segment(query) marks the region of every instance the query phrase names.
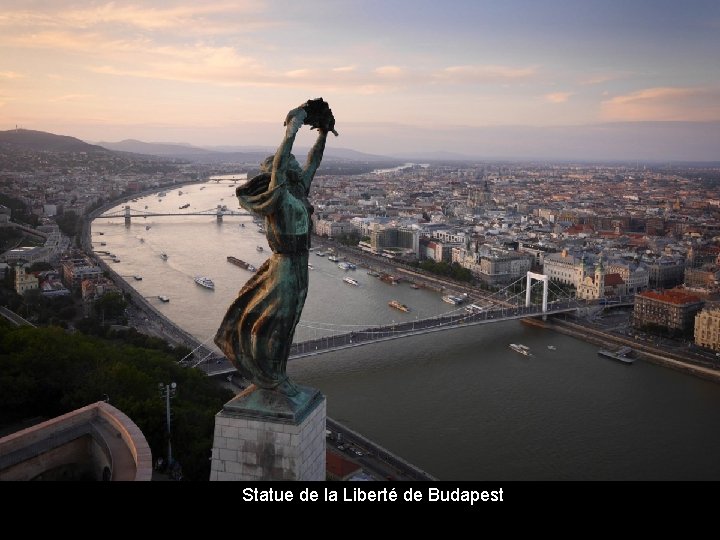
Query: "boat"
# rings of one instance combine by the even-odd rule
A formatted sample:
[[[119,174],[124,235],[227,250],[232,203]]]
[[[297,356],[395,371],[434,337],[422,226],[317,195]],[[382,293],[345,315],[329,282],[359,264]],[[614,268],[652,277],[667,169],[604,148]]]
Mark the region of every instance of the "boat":
[[[100,242],[101,247],[102,246],[106,246],[107,245],[106,242]]]
[[[602,356],[616,360],[626,364],[630,364],[634,363],[635,359],[628,356],[632,353],[632,349],[629,347],[622,347],[614,352],[604,349],[598,350],[598,354]]]
[[[98,232],[99,235],[104,235],[104,232]]]
[[[396,300],[391,300],[388,304],[389,306],[404,312],[408,312],[411,310],[404,304],[403,304]]]
[[[414,283],[410,284],[410,286],[412,289],[420,289],[420,288],[417,284]]]
[[[316,251],[316,255],[320,257],[324,257],[325,254],[322,252],[318,251],[317,253]]]
[[[113,262],[117,263],[121,262],[119,258],[117,257],[115,257],[111,260],[113,260]]]
[[[184,204],[180,206],[179,205],[179,209],[184,209],[189,208],[190,204],[191,203],[186,203]]]
[[[347,264],[349,270],[356,270],[357,266],[355,264],[348,262],[344,263]]]
[[[133,276],[136,281],[141,281],[143,279],[142,276],[138,275],[135,275]]]
[[[148,230],[152,227],[150,225],[146,225],[145,229]]]
[[[348,269],[349,271],[350,267],[348,263],[344,262],[340,262],[337,266],[342,269],[347,271]],[[330,260],[330,258],[327,259]]]
[[[252,265],[251,264],[232,256],[227,256],[227,261],[249,271],[254,272],[256,271],[256,268]]]
[[[379,277],[380,275],[379,273],[371,270],[366,272],[368,273],[367,274],[373,277]]]
[[[394,285],[397,285],[398,281],[398,279],[390,274],[382,273],[379,275],[379,279],[384,282]]]
[[[556,346],[552,345],[548,345],[547,348],[550,350],[556,350]]]
[[[343,281],[349,284],[354,286],[358,286],[359,284],[356,280],[349,277],[345,277],[344,276]]]
[[[329,257],[328,255],[328,260],[332,262],[337,262],[340,260],[334,255],[330,255]]]
[[[532,355],[530,351],[529,347],[526,346],[521,344],[516,344],[512,343],[508,346],[516,352],[517,352],[526,356],[530,356]]]
[[[258,245],[257,247],[256,245],[256,250],[259,252],[263,252],[264,250],[264,248],[263,247]]]
[[[144,238],[140,237],[142,238],[139,239],[141,243],[144,243],[145,242]]]
[[[312,264],[308,263],[308,269],[310,270],[314,270],[314,266]]]
[[[183,191],[181,190],[180,191],[179,189],[178,194],[180,197],[183,193]]]
[[[158,299],[166,303],[170,301],[169,297],[168,297],[164,295],[160,295],[159,294]]]
[[[245,226],[245,224],[244,223],[240,223],[240,228],[244,228]]]
[[[196,276],[195,275],[194,280],[197,284],[209,289],[214,289],[214,285],[213,281],[209,278],[204,276]]]
[[[458,305],[463,303],[465,299],[462,297],[451,295],[446,295],[442,297],[442,300],[447,303],[455,305]]]
[[[160,255],[161,259],[166,260],[168,259],[168,255],[164,252],[163,251]]]

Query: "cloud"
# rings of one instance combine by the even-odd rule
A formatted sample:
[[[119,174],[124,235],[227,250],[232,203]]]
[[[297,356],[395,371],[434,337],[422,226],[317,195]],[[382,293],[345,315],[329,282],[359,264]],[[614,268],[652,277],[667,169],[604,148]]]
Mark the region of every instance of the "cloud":
[[[509,82],[527,79],[531,77],[537,73],[537,67],[533,66],[525,67],[515,67],[499,65],[463,65],[459,66],[451,66],[434,73],[434,77],[437,81],[454,83],[486,83]]]
[[[21,78],[24,76],[23,75],[16,72],[10,71],[0,71],[0,78],[13,79]]]
[[[601,103],[601,115],[603,120],[624,121],[703,121],[720,120],[720,88],[714,87],[656,87],[639,90],[629,94],[616,96]]]
[[[332,71],[336,72],[345,73],[353,72],[356,70],[356,66],[352,65],[348,66],[344,66],[332,68]]]
[[[235,2],[199,2],[161,7],[151,7],[123,2],[108,2],[81,8],[64,6],[62,2],[55,2],[41,11],[21,10],[6,10],[0,17],[0,27],[16,28],[21,27],[31,27],[35,29],[71,29],[77,31],[86,31],[93,29],[109,32],[131,28],[143,31],[180,30],[186,34],[228,32],[237,33],[276,23],[251,17],[261,12],[265,3],[253,0],[242,0]],[[235,17],[240,14],[244,19],[240,25]]]
[[[588,76],[579,80],[578,83],[582,85],[596,85],[615,80],[622,79],[629,77],[632,73],[628,71],[624,71],[620,72],[598,73]]]
[[[570,97],[575,93],[571,92],[556,92],[552,93],[546,94],[542,97],[548,102],[557,104],[567,102]]]
[[[390,65],[382,66],[375,69],[374,72],[376,74],[385,77],[397,77],[402,76],[405,72],[402,67]]]

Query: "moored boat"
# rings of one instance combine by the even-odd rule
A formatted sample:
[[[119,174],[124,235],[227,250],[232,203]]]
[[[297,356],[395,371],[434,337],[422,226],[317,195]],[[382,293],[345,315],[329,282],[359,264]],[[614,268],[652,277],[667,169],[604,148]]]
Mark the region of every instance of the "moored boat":
[[[249,271],[254,272],[256,271],[256,268],[251,264],[232,256],[227,256],[227,261]]]
[[[159,294],[158,299],[166,303],[170,301],[169,297],[168,297],[164,295],[160,295]]]
[[[356,280],[349,277],[345,277],[344,276],[343,281],[349,284],[354,286],[358,286],[359,284]]]
[[[614,352],[604,349],[598,350],[598,354],[602,356],[616,360],[626,364],[630,364],[634,363],[635,359],[628,356],[632,353],[632,349],[629,347],[622,347]]]

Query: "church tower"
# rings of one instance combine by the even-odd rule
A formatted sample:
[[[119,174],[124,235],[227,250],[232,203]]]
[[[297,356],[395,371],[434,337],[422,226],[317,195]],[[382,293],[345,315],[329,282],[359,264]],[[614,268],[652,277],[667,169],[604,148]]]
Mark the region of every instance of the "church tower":
[[[604,268],[602,254],[601,254],[596,265],[595,270],[595,285],[597,292],[597,298],[603,298],[605,291],[605,270]]]

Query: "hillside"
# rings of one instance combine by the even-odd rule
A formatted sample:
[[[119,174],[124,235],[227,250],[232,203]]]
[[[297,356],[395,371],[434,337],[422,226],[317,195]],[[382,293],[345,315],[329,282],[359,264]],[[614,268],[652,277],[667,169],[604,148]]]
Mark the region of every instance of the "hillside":
[[[40,131],[21,129],[0,131],[0,144],[6,148],[30,151],[49,152],[75,152],[98,153],[108,153],[108,150],[99,146],[86,143],[76,138],[69,136],[58,135]]]

